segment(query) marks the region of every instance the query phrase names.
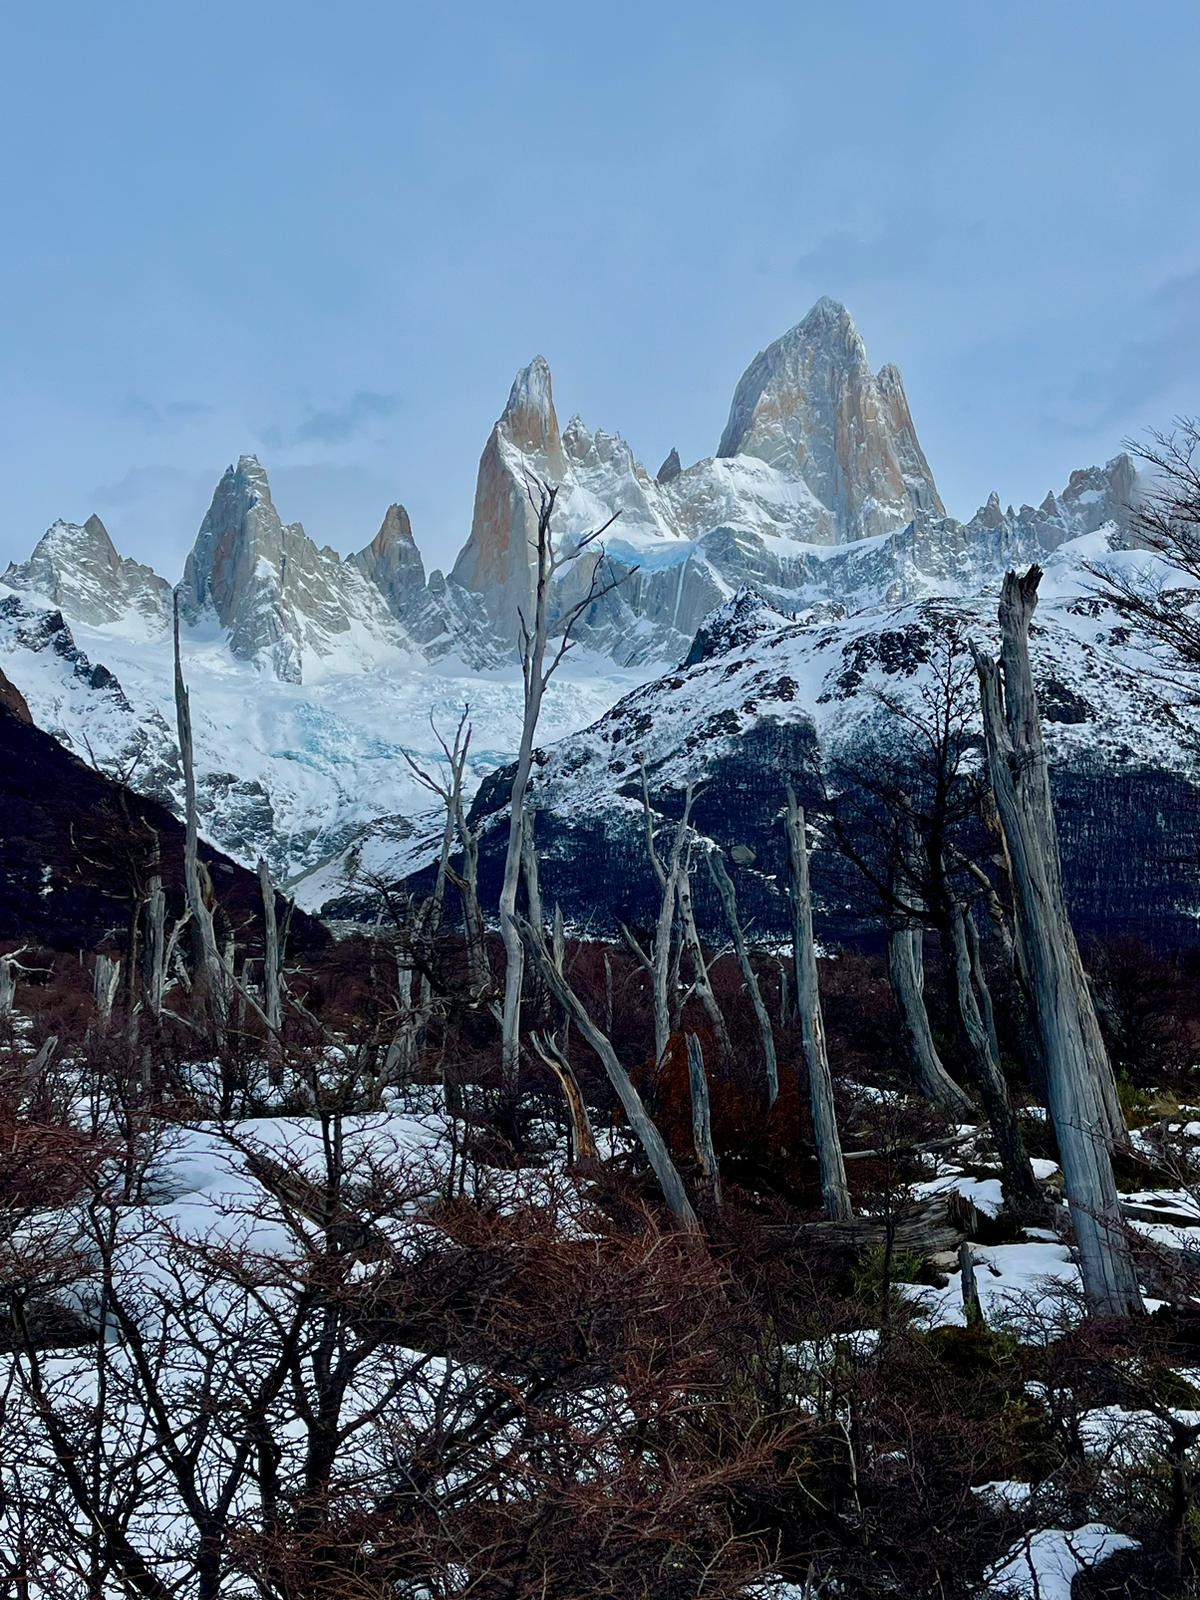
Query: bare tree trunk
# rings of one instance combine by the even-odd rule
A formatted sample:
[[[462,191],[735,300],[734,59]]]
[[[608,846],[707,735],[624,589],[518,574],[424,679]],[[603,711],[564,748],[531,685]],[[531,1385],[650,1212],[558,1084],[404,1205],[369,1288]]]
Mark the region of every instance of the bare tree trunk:
[[[526,920],[516,915],[513,920],[528,953],[557,999],[568,1011],[583,1037],[601,1061],[633,1132],[637,1138],[658,1181],[669,1209],[688,1229],[698,1229],[699,1223],[679,1173],[656,1126],[646,1110],[638,1091],[619,1060],[608,1037],[598,1029],[588,1012],[565,979],[556,970],[551,956]]]
[[[605,1032],[611,1037],[613,1029],[614,1013],[614,990],[612,965],[610,952],[606,949],[603,958],[605,978]]]
[[[802,1050],[809,1082],[811,1111],[825,1212],[832,1222],[850,1221],[852,1210],[838,1127],[821,1010],[813,928],[805,813],[798,803],[793,787],[786,785],[786,824],[789,850],[791,907],[797,1014],[801,1028]]]
[[[968,904],[963,910],[963,920],[969,956],[971,978],[978,999],[981,1017],[987,1034],[991,1053],[998,1064],[1002,1060],[991,995],[983,962],[981,944],[975,918]]]
[[[720,853],[714,850],[707,856],[709,869],[721,900],[745,987],[749,995],[759,1029],[765,1071],[768,1109],[775,1104],[779,1090],[778,1065],[772,1025],[750,957],[738,911],[735,887]]]
[[[207,1014],[217,1044],[223,1039],[226,1025],[228,998],[224,970],[217,943],[213,916],[204,892],[198,849],[198,815],[190,703],[181,667],[179,605],[177,593],[174,602],[174,686],[178,739],[185,786],[185,891],[195,947],[195,975],[192,988],[193,1002]]]
[[[146,929],[143,948],[144,994],[151,1015],[157,1023],[161,1017],[167,975],[166,898],[160,874],[154,873],[149,882],[146,906]]]
[[[969,1097],[947,1072],[936,1050],[923,995],[923,964],[920,928],[894,923],[888,930],[888,967],[889,981],[900,1019],[901,1048],[918,1089],[932,1103],[946,1109],[963,1120],[973,1119],[976,1110]]]
[[[693,1128],[693,1142],[700,1170],[709,1188],[714,1209],[720,1209],[722,1201],[720,1173],[712,1137],[710,1104],[707,1077],[701,1044],[695,1033],[688,1033],[686,1039]]]
[[[586,1103],[577,1079],[568,1059],[555,1040],[544,1038],[535,1033],[531,1038],[533,1048],[559,1082],[569,1114],[571,1133],[571,1167],[577,1169],[598,1165],[598,1150]]]
[[[115,997],[120,982],[121,962],[100,954],[96,959],[93,981],[93,994],[101,1030],[106,1032],[111,1022]]]
[[[969,1060],[993,1134],[1003,1173],[1005,1197],[1012,1209],[1019,1214],[1042,1209],[1043,1201],[1029,1161],[1019,1123],[999,1064],[994,1055],[972,986],[970,961],[962,906],[953,905],[949,958],[953,973],[956,1007]]]
[[[543,904],[540,887],[539,867],[535,837],[535,813],[527,806],[526,815],[522,831],[522,864],[525,883],[529,919],[541,938],[545,938],[546,930]]]
[[[982,1327],[986,1324],[975,1276],[975,1260],[969,1241],[963,1240],[959,1247],[959,1263],[964,1315],[968,1327]]]
[[[693,972],[693,988],[705,1011],[717,1042],[720,1061],[726,1065],[732,1058],[732,1051],[727,1027],[709,978],[708,968],[695,919],[691,887],[692,865],[690,846],[685,855],[677,884],[678,907],[683,939],[689,951]]]
[[[565,975],[566,945],[564,920],[560,905],[556,900],[552,922],[551,952],[555,967],[560,975]],[[557,1043],[565,1058],[568,1056],[568,1045],[570,1034],[570,1017],[564,1010]]]
[[[1042,572],[1034,565],[1020,580],[1012,570],[1005,576],[1000,603],[1001,654],[999,666],[976,650],[990,778],[1012,868],[1017,930],[1030,980],[1033,1019],[1039,1040],[1085,1291],[1091,1310],[1100,1315],[1123,1316],[1141,1313],[1143,1306],[1123,1227],[1109,1149],[1114,1130],[1111,1107],[1106,1110],[1106,1089],[1112,1078],[1063,895],[1060,858],[1039,715],[1028,650],[1028,635]]]
[[[267,861],[260,856],[257,869],[263,908],[264,926],[263,990],[264,1004],[263,1009],[269,1033],[268,1054],[272,1056],[278,1053],[282,1021],[282,966],[274,887]]]
[[[17,982],[18,964],[8,956],[0,957],[0,1017],[9,1017],[14,1013]]]
[[[650,977],[654,1026],[655,1064],[660,1067],[666,1056],[672,1030],[671,992],[678,989],[678,982],[673,983],[671,959],[683,852],[688,837],[693,790],[686,790],[683,813],[676,827],[667,861],[663,862],[654,843],[653,813],[650,804],[645,768],[642,764],[642,782],[645,836],[650,863],[660,886],[660,906],[650,950],[646,952],[627,927],[621,924],[621,932],[628,946]]]

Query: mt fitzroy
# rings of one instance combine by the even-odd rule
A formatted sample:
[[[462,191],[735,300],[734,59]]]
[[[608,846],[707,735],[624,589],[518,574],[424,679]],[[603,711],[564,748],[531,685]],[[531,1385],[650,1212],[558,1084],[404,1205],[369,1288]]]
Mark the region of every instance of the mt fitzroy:
[[[221,478],[178,587],[209,834],[235,857],[266,852],[279,872],[300,873],[339,853],[380,818],[402,839],[423,804],[402,755],[435,751],[428,713],[444,722],[470,701],[477,726],[476,777],[502,763],[516,743],[520,689],[513,667],[518,613],[530,600],[531,475],[560,486],[555,537],[567,546],[618,511],[603,546],[561,569],[555,601],[561,610],[588,592],[597,559],[620,581],[583,615],[574,667],[555,685],[540,736],[548,742],[593,722],[630,689],[684,660],[707,617],[748,586],[778,613],[829,620],[947,596],[976,596],[1009,563],[1045,557],[1091,534],[1120,545],[1137,480],[1128,456],[1073,475],[1064,492],[1015,510],[993,498],[966,524],[947,516],[894,366],[872,371],[862,339],[844,307],[826,299],[751,362],[737,386],[715,455],[685,467],[674,450],[652,475],[619,435],[558,419],[549,365],[540,356],[518,374],[480,457],[471,530],[450,573],[426,572],[404,506],[393,504],[364,548],[344,558],[279,516],[264,467],[246,455]],[[0,662],[41,725],[107,770],[170,799],[179,784],[168,671],[171,585],[148,568],[119,555],[99,518],[57,524],[0,581]]]

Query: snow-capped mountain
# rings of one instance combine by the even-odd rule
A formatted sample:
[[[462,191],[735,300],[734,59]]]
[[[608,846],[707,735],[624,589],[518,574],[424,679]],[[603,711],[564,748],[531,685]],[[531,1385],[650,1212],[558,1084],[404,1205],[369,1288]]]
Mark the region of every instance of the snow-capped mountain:
[[[819,803],[823,773],[846,773],[880,758],[906,731],[897,704],[919,719],[945,665],[948,642],[957,638],[964,700],[981,740],[967,641],[997,650],[996,587],[973,597],[936,596],[849,617],[817,613],[798,619],[784,615],[745,589],[708,617],[683,665],[629,693],[590,727],[542,750],[530,794],[542,858],[542,891],[576,923],[610,932],[618,919],[653,920],[657,887],[645,859],[641,791],[642,762],[656,809],[676,815],[685,787],[698,784],[695,824],[724,847],[735,866],[739,900],[760,934],[786,934],[786,845],[778,822],[785,780],[795,780],[807,804]],[[1106,555],[1105,534],[1095,533],[1066,543],[1049,561],[1031,644],[1058,811],[1066,881],[1074,915],[1083,931],[1166,933],[1174,944],[1196,942],[1200,876],[1186,864],[1200,860],[1200,788],[1195,758],[1200,729],[1200,676],[1170,678],[1106,603],[1089,593],[1082,563]],[[501,869],[512,770],[484,779],[474,807],[482,832],[481,871],[490,890]],[[844,933],[862,910],[862,884],[852,904],[835,852],[819,853],[814,868],[828,928]],[[720,907],[700,874],[697,903],[719,933]]]
[[[445,728],[471,703],[476,730],[475,778],[504,762],[516,743],[521,695],[514,648],[518,611],[529,599],[530,477],[559,485],[556,537],[566,545],[618,512],[602,557],[617,585],[585,611],[571,668],[555,683],[540,735],[545,742],[584,728],[630,691],[705,650],[702,629],[724,628],[722,606],[754,632],[766,616],[853,632],[884,611],[945,595],[971,599],[1010,563],[1043,557],[1086,536],[1119,546],[1137,478],[1128,456],[1073,475],[1062,494],[1006,511],[995,496],[966,524],[946,515],[894,366],[872,371],[862,339],[844,307],[822,299],[800,323],[753,359],[737,387],[716,454],[686,467],[674,450],[653,477],[622,438],[573,419],[560,429],[549,365],[540,357],[519,373],[480,458],[471,531],[450,573],[426,571],[404,506],[388,506],[376,535],[348,557],[317,545],[298,522],[284,523],[259,460],[245,455],[221,477],[178,586],[207,828],[216,843],[243,861],[265,852],[279,873],[307,873],[310,893],[333,892],[348,848],[384,867],[426,801],[403,755],[437,756],[429,713]],[[170,665],[171,584],[145,566],[119,555],[98,517],[79,525],[59,521],[0,581],[0,662],[42,726],[107,771],[163,799],[178,796]],[[600,555],[594,549],[561,570],[554,600],[563,608],[588,593]],[[362,832],[387,818],[384,836]]]

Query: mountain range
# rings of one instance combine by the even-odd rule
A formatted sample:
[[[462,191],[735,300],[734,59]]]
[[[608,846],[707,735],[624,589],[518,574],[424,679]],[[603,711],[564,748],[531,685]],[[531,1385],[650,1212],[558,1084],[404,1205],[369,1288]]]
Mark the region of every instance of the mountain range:
[[[260,461],[245,455],[221,477],[178,584],[206,831],[237,860],[266,853],[279,873],[300,878],[309,904],[344,901],[347,872],[405,868],[419,857],[426,801],[403,757],[436,752],[430,719],[445,727],[470,702],[476,731],[473,780],[501,767],[516,743],[520,701],[515,645],[519,614],[530,602],[531,480],[558,484],[555,536],[568,552],[586,532],[618,514],[604,541],[561,569],[553,599],[560,612],[588,593],[598,560],[617,583],[581,617],[577,652],[549,698],[541,739],[566,739],[574,769],[631,694],[672,703],[674,680],[711,682],[712,640],[749,628],[725,681],[741,681],[744,653],[766,652],[766,672],[786,656],[800,711],[820,725],[817,661],[867,635],[925,627],[945,610],[982,626],[993,604],[982,600],[1007,565],[1051,561],[1067,608],[1084,593],[1080,562],[1126,546],[1138,478],[1129,455],[1073,473],[1063,491],[1014,509],[993,496],[965,523],[947,515],[894,365],[872,370],[862,338],[844,306],[822,298],[802,321],[753,358],[738,384],[714,455],[685,467],[674,450],[652,475],[620,435],[588,428],[577,415],[560,427],[549,366],[540,356],[518,373],[480,456],[471,528],[450,573],[427,572],[403,504],[387,507],[375,536],[348,557],[316,544],[299,523],[283,523]],[[174,585],[118,552],[99,517],[81,523],[57,522],[0,580],[0,660],[40,725],[105,771],[166,802],[178,802],[179,776],[170,697],[169,623]],[[733,717],[743,741],[772,697],[760,688]],[[658,750],[660,723],[651,717],[656,761],[679,769],[680,748]],[[1181,771],[1186,757],[1175,745],[1156,758]],[[1084,700],[1102,684],[1081,671]]]

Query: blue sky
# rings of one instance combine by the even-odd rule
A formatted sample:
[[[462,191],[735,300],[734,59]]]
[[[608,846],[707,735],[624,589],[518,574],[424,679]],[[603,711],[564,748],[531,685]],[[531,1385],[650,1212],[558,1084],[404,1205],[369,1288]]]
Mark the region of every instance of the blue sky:
[[[968,516],[994,486],[1005,500],[1033,500],[1142,430],[1200,405],[1200,211],[1191,156],[1200,10],[1192,1],[1039,0],[709,4],[486,5],[254,0],[198,5],[48,2],[6,9],[0,121],[4,335],[0,343],[0,558],[24,556],[51,519],[101,513],[120,548],[176,577],[222,467],[243,450],[265,460],[282,514],[344,552],[368,541],[392,498],[406,503],[428,565],[448,565],[467,531],[477,458],[516,368],[541,351],[551,360],[560,412],[624,434],[652,471],[673,444],[688,463],[715,449],[737,378],[754,354],[828,292],[851,307],[875,364],[900,363],[919,432],[950,510]]]

